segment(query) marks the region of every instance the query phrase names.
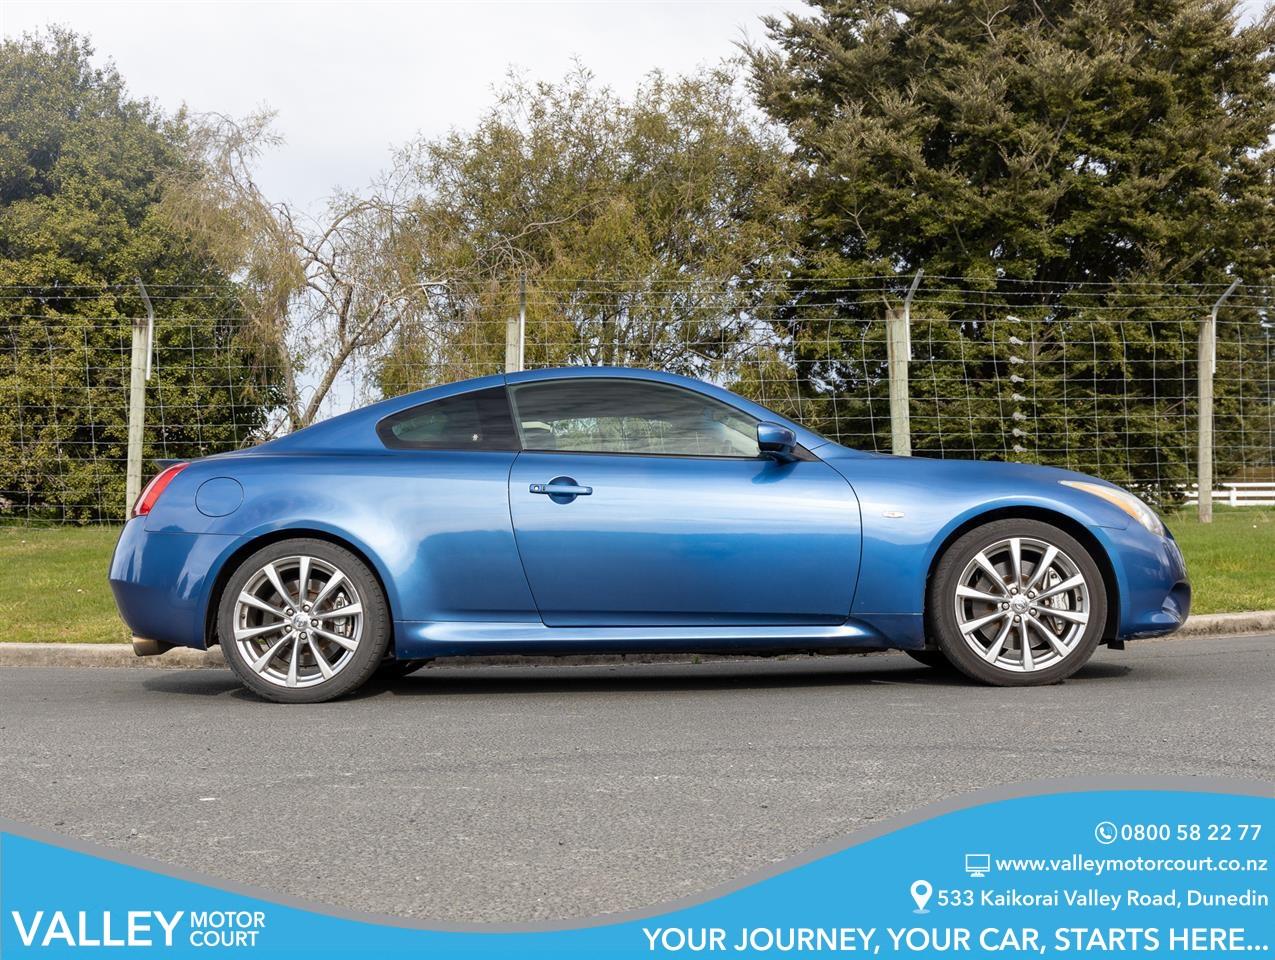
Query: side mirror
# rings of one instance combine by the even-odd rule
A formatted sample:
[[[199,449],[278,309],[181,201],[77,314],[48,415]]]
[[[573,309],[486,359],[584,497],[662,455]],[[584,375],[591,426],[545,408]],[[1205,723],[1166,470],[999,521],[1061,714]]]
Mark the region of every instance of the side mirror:
[[[796,459],[795,450],[797,443],[795,433],[789,428],[773,422],[762,422],[757,425],[757,440],[761,454],[782,463],[790,462]]]

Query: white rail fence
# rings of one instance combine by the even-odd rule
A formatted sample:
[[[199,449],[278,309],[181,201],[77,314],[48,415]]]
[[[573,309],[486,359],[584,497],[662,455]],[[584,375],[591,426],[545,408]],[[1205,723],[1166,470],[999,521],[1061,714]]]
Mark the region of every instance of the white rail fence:
[[[1232,507],[1275,506],[1275,482],[1257,483],[1237,482],[1214,484],[1212,496],[1214,504]],[[1195,505],[1199,502],[1198,485],[1191,484],[1184,502],[1188,505]]]

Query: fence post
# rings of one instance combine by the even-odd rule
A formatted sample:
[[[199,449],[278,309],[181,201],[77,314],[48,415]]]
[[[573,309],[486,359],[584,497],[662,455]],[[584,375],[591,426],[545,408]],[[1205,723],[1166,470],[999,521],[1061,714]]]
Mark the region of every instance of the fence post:
[[[918,270],[912,282],[901,309],[888,308],[886,316],[887,358],[889,381],[889,401],[892,442],[891,450],[894,455],[911,456],[909,395],[909,362],[912,358],[910,322],[910,311],[912,300],[923,274],[923,270]]]
[[[1214,304],[1207,319],[1202,322],[1199,334],[1198,357],[1198,397],[1197,502],[1198,518],[1201,523],[1211,523],[1213,516],[1213,458],[1214,452],[1213,435],[1214,379],[1216,372],[1216,329],[1219,308],[1241,282],[1237,276]]]
[[[154,317],[152,304],[142,281],[139,277],[136,282],[147,313],[147,318],[134,317],[132,321],[132,332],[127,447],[125,520],[129,517],[141,491],[143,446],[145,417],[145,388],[151,374],[151,353],[153,342]]]
[[[519,311],[516,318],[512,317],[507,321],[505,353],[505,373],[523,371],[525,364],[526,293],[526,275],[524,271],[519,280]]]
[[[909,376],[907,356],[907,322],[904,310],[890,307],[886,313],[887,356],[889,379],[889,403],[892,441],[891,453],[901,456],[911,456],[910,433],[910,415],[908,399],[909,389]]]

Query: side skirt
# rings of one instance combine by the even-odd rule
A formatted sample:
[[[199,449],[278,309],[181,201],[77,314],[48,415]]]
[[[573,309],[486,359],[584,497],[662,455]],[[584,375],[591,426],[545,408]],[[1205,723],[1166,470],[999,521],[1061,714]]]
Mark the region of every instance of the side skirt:
[[[423,621],[395,621],[395,655],[401,659],[420,659],[448,656],[483,655],[513,656],[524,655],[546,656],[591,653],[752,653],[880,649],[901,646],[867,624],[851,621],[842,624],[821,626],[552,627],[536,622]]]

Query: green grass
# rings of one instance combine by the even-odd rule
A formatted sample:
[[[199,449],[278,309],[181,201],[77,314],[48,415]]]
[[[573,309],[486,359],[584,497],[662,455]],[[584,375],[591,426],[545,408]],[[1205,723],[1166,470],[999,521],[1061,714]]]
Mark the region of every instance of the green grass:
[[[1199,524],[1192,509],[1166,517],[1169,526],[1180,545],[1186,559],[1193,589],[1193,612],[1203,614],[1275,609],[1275,510],[1255,507],[1241,508],[1215,507],[1214,522],[1208,525]]]
[[[109,558],[118,534],[118,527],[26,527],[0,526],[0,619],[7,627],[0,641],[23,642],[126,642],[129,634],[118,618],[106,578]],[[1231,509],[1220,507],[1212,525],[1200,525],[1189,510],[1171,516],[1167,519],[1185,554],[1194,586],[1194,613],[1212,613],[1275,609],[1275,510],[1256,508]]]
[[[113,527],[22,527],[0,526],[0,622],[5,626],[0,641],[23,642],[127,642],[129,634],[117,615],[107,580],[108,562],[120,529]]]

